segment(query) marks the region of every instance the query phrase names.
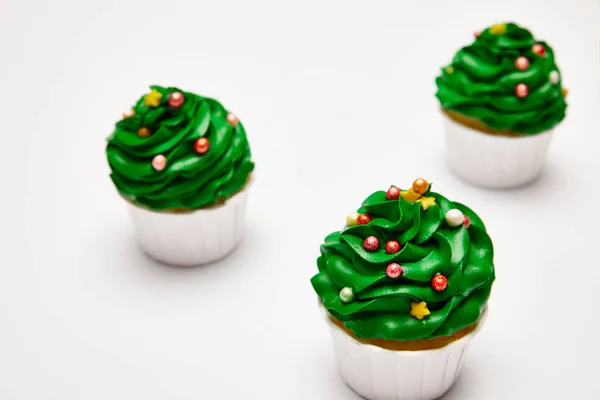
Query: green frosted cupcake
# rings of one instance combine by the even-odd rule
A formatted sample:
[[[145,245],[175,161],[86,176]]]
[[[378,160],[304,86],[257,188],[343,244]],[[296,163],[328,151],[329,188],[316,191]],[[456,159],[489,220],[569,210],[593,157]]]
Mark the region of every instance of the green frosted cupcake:
[[[321,308],[331,328],[338,363],[342,377],[356,392],[371,400],[405,398],[438,398],[451,386],[460,368],[460,359],[467,345],[482,324],[495,275],[492,242],[482,221],[476,213],[462,203],[454,202],[431,190],[431,186],[424,179],[416,179],[411,188],[401,190],[393,186],[387,191],[378,191],[368,196],[356,213],[348,215],[346,228],[326,236],[317,264],[319,272],[310,280],[320,300]]]
[[[112,180],[122,197],[126,199],[132,214],[139,242],[146,253],[159,260],[170,264],[187,265],[209,262],[222,257],[233,249],[241,238],[246,198],[246,188],[254,166],[244,128],[235,115],[227,111],[218,101],[174,88],[151,86],[151,92],[141,97],[132,109],[124,115],[109,138],[106,150]]]
[[[436,81],[438,89],[436,95],[444,112],[447,129],[448,157],[451,169],[462,178],[477,184],[495,187],[517,186],[533,181],[541,172],[553,128],[564,119],[567,106],[565,100],[567,92],[562,85],[562,79],[552,48],[544,41],[536,40],[529,31],[513,23],[495,25],[478,33],[473,43],[460,49],[455,55],[451,63],[443,67]]]

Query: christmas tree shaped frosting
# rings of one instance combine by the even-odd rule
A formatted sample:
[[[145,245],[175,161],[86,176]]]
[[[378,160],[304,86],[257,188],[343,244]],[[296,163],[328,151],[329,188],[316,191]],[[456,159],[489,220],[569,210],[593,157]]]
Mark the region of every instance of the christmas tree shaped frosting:
[[[553,50],[546,42],[536,40],[529,31],[512,23],[495,25],[475,34],[475,41],[457,52],[451,63],[442,69],[442,73],[436,80],[438,91],[436,95],[444,109],[477,119],[490,128],[501,131],[508,130],[516,133],[535,134],[551,129],[565,117],[566,104],[565,99],[567,91],[563,88],[560,71],[555,62]]]
[[[244,187],[254,166],[244,128],[235,115],[226,111],[218,101],[172,88],[152,86],[150,93],[142,96],[133,108],[124,114],[109,139],[106,150],[108,161],[112,171],[111,177],[118,190],[126,197],[138,204],[155,210],[172,209],[195,209],[215,204],[228,198]]]
[[[417,179],[411,188],[403,190],[393,186],[387,191],[378,191],[368,197],[357,212],[348,215],[345,228],[326,237],[317,262],[319,272],[311,279],[312,285],[328,312],[340,321],[358,337],[405,341],[449,336],[478,321],[485,309],[494,279],[493,246],[482,221],[471,209],[431,191],[431,186],[423,179]]]

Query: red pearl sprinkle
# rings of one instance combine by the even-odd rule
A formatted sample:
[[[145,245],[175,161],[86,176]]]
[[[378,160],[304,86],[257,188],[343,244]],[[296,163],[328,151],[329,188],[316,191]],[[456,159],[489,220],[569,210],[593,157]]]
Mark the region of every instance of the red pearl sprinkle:
[[[520,98],[524,98],[528,96],[529,90],[526,84],[520,83],[515,88],[515,92],[516,96]]]
[[[395,279],[403,275],[403,270],[401,266],[396,263],[392,263],[387,266],[386,271],[386,275],[391,278]]]
[[[203,137],[198,139],[197,139],[194,144],[194,151],[200,155],[202,155],[209,151],[210,145],[210,144],[207,138]]]
[[[464,214],[463,226],[464,224],[465,228],[469,228],[471,224],[470,218],[465,215]]]
[[[438,274],[432,278],[431,284],[433,289],[438,292],[445,290],[448,284],[447,278],[444,275]]]
[[[474,33],[474,37],[477,38],[481,35],[481,31],[475,31]]]
[[[379,240],[377,237],[373,236],[369,236],[364,240],[363,244],[363,248],[368,251],[371,252],[376,251],[379,247]]]
[[[184,101],[184,97],[182,93],[180,92],[173,92],[169,94],[168,105],[173,108],[180,108]]]
[[[373,219],[367,214],[360,214],[357,218],[357,223],[362,225],[363,224],[367,224]]]
[[[521,56],[515,59],[515,66],[518,70],[523,71],[528,69],[530,65],[530,61],[525,57],[523,56]]]
[[[386,198],[389,200],[396,200],[399,198],[400,194],[400,189],[394,186],[392,186],[387,190],[386,194]]]
[[[540,56],[545,56],[546,52],[546,50],[544,46],[538,43],[539,44],[534,44],[532,47],[532,52]]]
[[[401,246],[399,242],[395,240],[391,240],[386,243],[386,252],[389,254],[393,254],[399,252],[401,248]]]

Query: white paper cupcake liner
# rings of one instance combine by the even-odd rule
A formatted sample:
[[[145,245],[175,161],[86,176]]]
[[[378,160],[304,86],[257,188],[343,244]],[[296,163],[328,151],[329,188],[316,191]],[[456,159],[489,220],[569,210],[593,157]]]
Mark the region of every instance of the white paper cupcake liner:
[[[239,242],[243,234],[248,187],[228,199],[225,204],[188,213],[173,213],[152,211],[127,202],[133,222],[136,236],[142,250],[155,260],[171,265],[188,266],[209,263],[222,258],[232,251]]]
[[[331,320],[324,306],[319,306],[330,328],[339,371],[342,378],[355,392],[369,400],[426,400],[437,399],[450,389],[459,374],[464,354],[471,340],[483,324],[487,311],[481,318],[476,329],[462,338],[451,343],[441,349],[414,351],[394,351],[359,342],[349,335]]]
[[[486,134],[460,124],[445,116],[447,155],[450,170],[460,178],[478,185],[496,188],[505,188],[521,186],[533,181],[541,174],[545,161],[549,143],[552,137],[552,130],[534,135],[522,137],[510,137]]]

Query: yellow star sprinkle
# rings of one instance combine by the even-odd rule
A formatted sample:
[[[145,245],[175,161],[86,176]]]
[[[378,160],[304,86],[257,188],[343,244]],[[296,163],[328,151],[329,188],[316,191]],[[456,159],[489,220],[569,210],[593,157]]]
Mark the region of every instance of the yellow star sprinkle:
[[[568,93],[568,89],[564,88],[563,89],[562,87],[561,92],[564,98],[565,97],[566,97]]]
[[[156,90],[154,88],[149,94],[145,95],[144,100],[145,105],[153,107],[157,107],[159,104],[161,97],[162,99],[162,94]]]
[[[430,311],[427,309],[427,305],[426,302],[422,301],[419,303],[415,302],[411,302],[411,308],[410,315],[418,319],[418,320],[422,320],[425,316],[430,315]]]
[[[451,66],[449,66],[445,69],[446,73],[451,74],[453,74],[454,70],[455,69]]]
[[[413,203],[417,201],[421,195],[415,192],[414,192],[412,188],[409,188],[409,189],[405,191],[401,191],[400,194],[403,199],[409,202]]]
[[[419,200],[420,203],[423,209],[426,210],[430,207],[434,206],[436,205],[434,197],[430,197],[422,196]]]
[[[505,33],[506,31],[506,25],[504,24],[495,24],[490,28],[490,32],[495,35],[501,35]]]

